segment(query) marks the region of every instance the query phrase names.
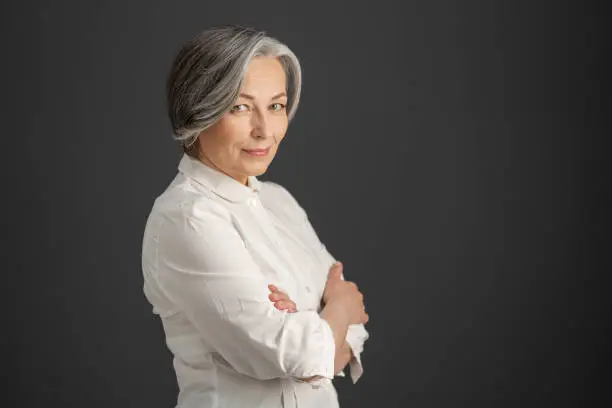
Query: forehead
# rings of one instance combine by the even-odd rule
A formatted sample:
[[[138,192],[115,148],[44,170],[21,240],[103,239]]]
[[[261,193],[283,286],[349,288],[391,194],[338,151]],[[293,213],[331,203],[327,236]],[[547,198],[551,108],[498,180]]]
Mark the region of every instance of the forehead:
[[[279,93],[285,91],[286,78],[285,72],[279,60],[274,57],[255,57],[249,63],[243,84],[242,91],[249,93],[253,92],[258,93]]]

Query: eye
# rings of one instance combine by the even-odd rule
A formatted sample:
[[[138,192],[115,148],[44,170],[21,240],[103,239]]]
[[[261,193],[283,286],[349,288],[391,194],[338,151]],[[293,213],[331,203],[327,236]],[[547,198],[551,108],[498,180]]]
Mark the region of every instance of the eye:
[[[271,105],[273,111],[280,111],[284,109],[285,109],[286,106],[283,104],[279,103],[275,103]]]
[[[240,104],[232,107],[230,111],[233,113],[238,113],[246,111],[249,109],[248,105],[244,104]]]

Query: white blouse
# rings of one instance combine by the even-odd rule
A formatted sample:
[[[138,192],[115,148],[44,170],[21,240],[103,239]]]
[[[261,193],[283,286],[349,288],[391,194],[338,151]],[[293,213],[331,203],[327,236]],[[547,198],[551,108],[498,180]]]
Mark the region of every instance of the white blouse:
[[[315,408],[338,407],[338,398],[333,384],[335,345],[330,325],[319,316],[321,300],[329,269],[335,261],[318,238],[304,210],[287,190],[280,185],[251,176],[247,186],[187,155],[183,155],[178,167],[179,172],[164,192],[156,199],[147,221],[143,239],[142,262],[145,295],[162,322],[180,389],[177,408],[213,408],[284,407]],[[349,363],[353,384],[363,373],[360,357],[364,343],[369,336],[363,325],[349,325],[346,339],[355,357]],[[279,311],[269,298],[269,284],[275,284],[296,303],[298,312]],[[298,380],[316,375],[325,377],[311,382]]]

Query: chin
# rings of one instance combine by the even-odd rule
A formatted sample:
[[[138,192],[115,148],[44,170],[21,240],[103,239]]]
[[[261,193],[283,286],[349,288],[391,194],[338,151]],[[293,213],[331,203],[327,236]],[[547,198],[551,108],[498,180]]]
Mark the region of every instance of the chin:
[[[255,176],[255,177],[259,176],[263,174],[267,171],[269,164],[262,164],[258,165],[254,165],[248,166],[243,167],[241,174],[246,174],[250,176]]]
[[[265,166],[261,166],[253,170],[250,174],[257,177],[262,175],[267,171],[268,167],[267,165]]]

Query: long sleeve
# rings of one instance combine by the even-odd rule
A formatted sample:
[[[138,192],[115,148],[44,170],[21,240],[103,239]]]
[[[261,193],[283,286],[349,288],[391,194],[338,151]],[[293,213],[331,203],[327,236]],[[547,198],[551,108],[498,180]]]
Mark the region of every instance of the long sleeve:
[[[356,383],[363,374],[363,365],[361,359],[361,354],[363,351],[365,341],[369,338],[369,334],[363,324],[351,324],[348,328],[346,338],[347,342],[351,348],[354,357],[349,361],[352,383]],[[331,254],[327,251],[326,247],[322,244],[322,257],[327,260],[326,264],[329,264],[328,271],[336,261]],[[338,374],[344,377],[344,373],[343,371]],[[344,279],[344,273],[341,278]]]
[[[291,313],[277,310],[269,300],[269,278],[264,277],[244,245],[242,239],[232,224],[229,214],[207,203],[180,210],[178,216],[166,216],[159,229],[159,233],[155,238],[157,242],[157,267],[153,275],[161,291],[183,311],[202,336],[203,341],[211,346],[238,372],[261,380],[290,377],[302,378],[317,375],[333,379],[335,347],[332,331],[327,322],[314,311]]]
[[[326,247],[320,240],[309,219],[305,210],[301,207],[297,201],[284,187],[277,185],[280,190],[287,196],[286,198],[293,202],[296,213],[294,216],[298,221],[304,237],[317,254],[319,260],[324,266],[326,272],[325,279],[329,270],[336,260],[329,252]],[[369,338],[369,334],[363,324],[353,324],[348,327],[346,339],[351,348],[354,358],[349,361],[349,366],[351,370],[351,376],[353,383],[356,383],[363,373],[363,366],[361,360],[361,355],[365,341]],[[344,376],[344,372],[342,371],[337,375]],[[344,273],[341,278],[344,279]]]

